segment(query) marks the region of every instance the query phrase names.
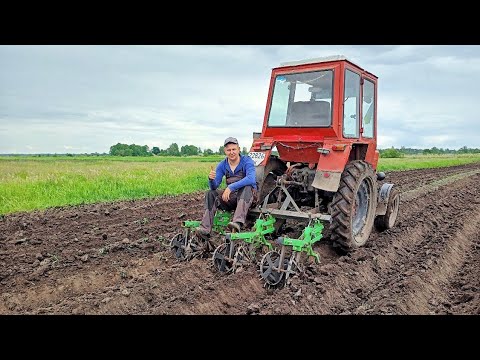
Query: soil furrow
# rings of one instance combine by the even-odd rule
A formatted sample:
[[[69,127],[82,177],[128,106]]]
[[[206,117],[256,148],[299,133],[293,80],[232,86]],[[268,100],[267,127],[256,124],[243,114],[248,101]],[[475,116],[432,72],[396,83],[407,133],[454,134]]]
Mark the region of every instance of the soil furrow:
[[[182,220],[199,220],[203,212],[203,193],[170,197],[68,207],[8,215],[0,220],[0,314],[378,314],[464,314],[480,312],[480,275],[478,265],[480,254],[479,221],[480,163],[445,168],[392,172],[388,173],[385,181],[394,183],[402,192],[399,217],[396,227],[382,233],[373,231],[367,245],[349,254],[342,253],[332,246],[328,231],[315,249],[321,256],[320,264],[309,264],[303,276],[293,278],[290,285],[280,290],[265,289],[254,266],[232,275],[222,275],[213,271],[210,259],[195,259],[189,262],[177,262],[166,245],[174,234],[181,230]],[[288,221],[289,234],[298,233],[303,224]]]

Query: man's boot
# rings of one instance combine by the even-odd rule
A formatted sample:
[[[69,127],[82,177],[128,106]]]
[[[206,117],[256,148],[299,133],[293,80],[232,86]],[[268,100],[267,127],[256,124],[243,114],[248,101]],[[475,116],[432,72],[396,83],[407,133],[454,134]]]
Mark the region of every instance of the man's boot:
[[[232,232],[234,232],[239,233],[241,230],[241,224],[238,222],[229,222],[227,226],[227,230],[228,229]]]
[[[201,226],[200,226],[196,228],[195,229],[195,234],[198,236],[202,239],[208,240],[210,237],[210,232],[206,230],[206,229]]]

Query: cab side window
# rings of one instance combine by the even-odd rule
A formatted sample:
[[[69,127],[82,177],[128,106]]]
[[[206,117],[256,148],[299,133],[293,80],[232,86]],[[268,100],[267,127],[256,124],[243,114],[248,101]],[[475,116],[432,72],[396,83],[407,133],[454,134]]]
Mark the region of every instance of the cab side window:
[[[345,74],[344,96],[343,111],[343,136],[349,138],[359,138],[359,121],[360,99],[360,75],[350,70],[346,69]]]
[[[375,106],[375,88],[374,83],[365,78],[363,89],[363,94],[362,111],[363,117],[362,121],[363,131],[362,136],[364,137],[373,138],[374,136]]]

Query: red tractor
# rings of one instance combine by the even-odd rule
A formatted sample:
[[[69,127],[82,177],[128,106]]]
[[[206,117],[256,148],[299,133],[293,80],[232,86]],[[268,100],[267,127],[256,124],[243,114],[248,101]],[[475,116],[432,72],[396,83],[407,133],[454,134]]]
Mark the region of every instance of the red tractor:
[[[260,201],[257,207],[250,210],[253,215],[268,213],[276,219],[275,227],[278,233],[286,219],[322,220],[330,223],[331,239],[347,251],[357,248],[365,244],[374,226],[380,231],[393,227],[398,213],[400,193],[390,184],[377,185],[386,175],[376,172],[379,155],[377,148],[377,91],[378,77],[340,55],[322,58],[286,63],[272,70],[269,91],[262,131],[255,134],[249,154],[255,162]]]
[[[257,262],[260,274],[267,285],[277,287],[288,283],[290,277],[303,271],[301,261],[302,253],[319,260],[319,255],[313,249],[313,245],[321,239],[325,221],[330,224],[331,239],[345,251],[353,250],[365,244],[374,225],[381,231],[393,227],[398,213],[400,196],[393,184],[384,183],[380,188],[378,181],[384,180],[385,174],[376,172],[379,153],[376,148],[377,132],[377,77],[342,56],[324,58],[286,63],[272,70],[270,85],[262,132],[255,133],[249,156],[255,161],[259,198],[257,205],[249,211],[249,218],[255,218],[255,224],[250,231],[238,233],[226,233],[223,226],[229,221],[224,214],[216,214],[214,222],[218,227],[219,234],[225,235],[225,241],[215,248],[212,258],[214,268],[223,273],[235,272],[242,265]],[[185,223],[186,231],[185,235],[180,234],[172,239],[171,246],[177,258],[182,260],[196,254],[201,247],[197,238],[189,235],[189,229],[199,225],[198,221]],[[298,239],[281,236],[286,219],[303,220],[309,222]],[[258,261],[258,249],[269,250]]]
[[[257,261],[257,249],[269,249],[258,262],[259,272],[266,286],[281,287],[288,283],[291,277],[304,271],[301,259],[303,253],[319,262],[319,255],[313,249],[313,245],[323,237],[324,222],[330,223],[331,239],[345,251],[356,249],[366,243],[374,225],[381,231],[393,227],[398,213],[400,196],[393,184],[384,183],[380,188],[377,182],[384,180],[385,174],[376,172],[379,153],[376,148],[377,130],[377,77],[342,56],[324,58],[286,63],[272,70],[270,85],[262,132],[255,133],[249,156],[255,161],[259,198],[258,205],[249,211],[250,217],[256,217],[253,231],[225,234],[225,242],[216,248],[212,258],[214,268],[221,272],[235,272],[239,266]],[[309,222],[298,239],[280,236],[286,219],[304,220]],[[275,245],[271,243],[272,235],[276,236]]]

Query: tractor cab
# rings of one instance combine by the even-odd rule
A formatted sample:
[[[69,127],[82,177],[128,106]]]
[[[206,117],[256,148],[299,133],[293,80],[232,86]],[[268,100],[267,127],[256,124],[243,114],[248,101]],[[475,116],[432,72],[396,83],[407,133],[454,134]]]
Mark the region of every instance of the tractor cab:
[[[252,213],[258,214],[267,212],[279,219],[318,219],[330,222],[333,236],[342,247],[348,250],[361,246],[366,242],[375,220],[378,229],[392,228],[398,212],[398,193],[392,184],[382,184],[381,189],[377,189],[378,182],[384,179],[384,173],[376,173],[379,154],[377,147],[377,77],[341,55],[284,63],[272,70],[264,119],[261,133],[255,133],[249,154],[255,162],[260,204]]]
[[[377,77],[366,71],[343,56],[332,56],[323,58],[285,63],[272,70],[270,85],[262,131],[252,143],[251,153],[258,166],[266,165],[274,146],[283,161],[307,163],[323,173],[317,175],[313,186],[319,189],[337,191],[341,173],[348,161],[359,159],[365,160],[376,170],[379,154],[376,148],[376,109]]]

